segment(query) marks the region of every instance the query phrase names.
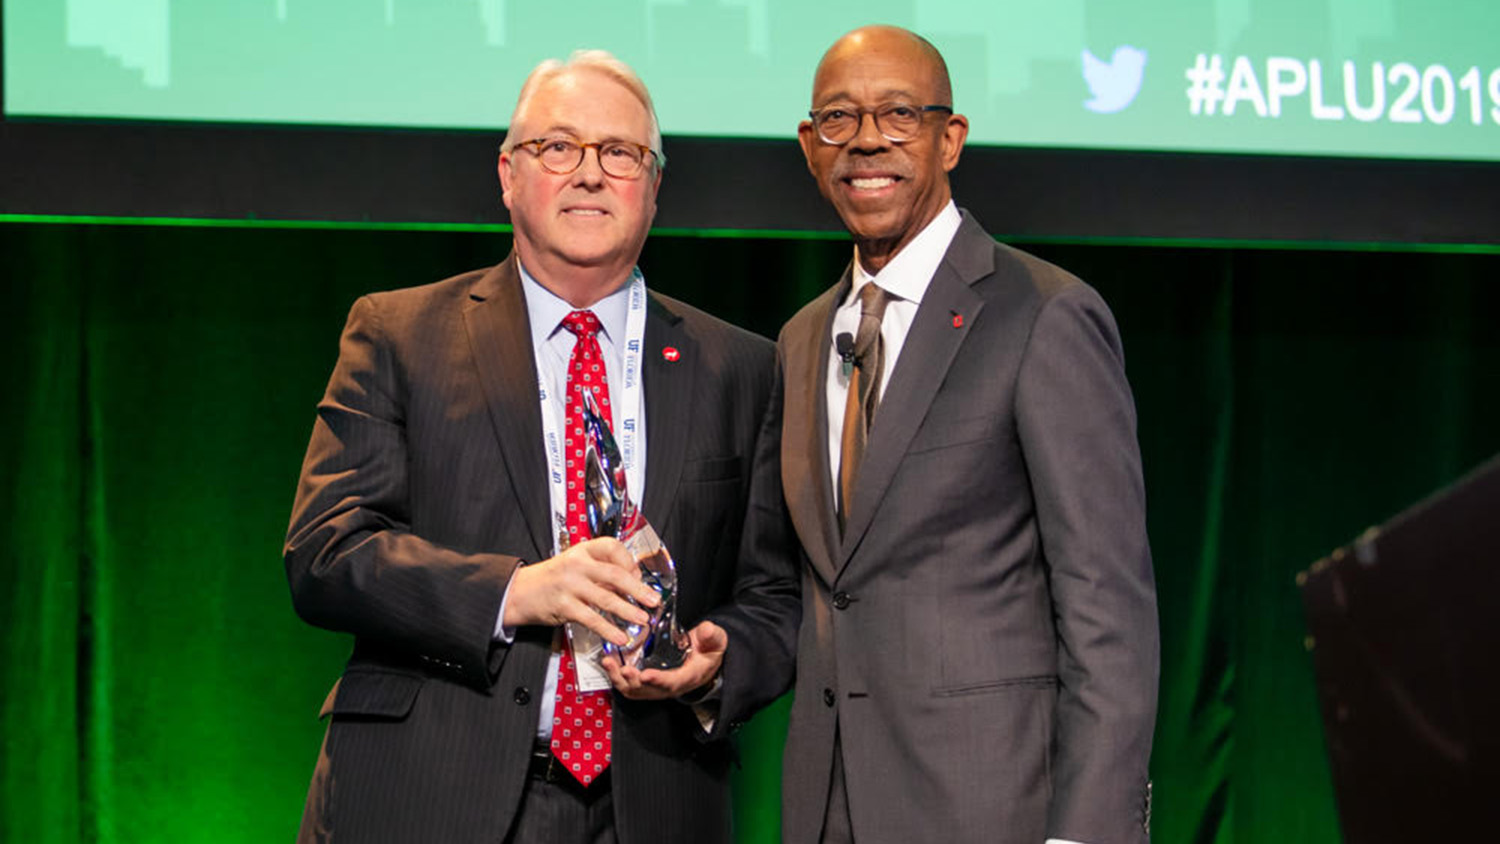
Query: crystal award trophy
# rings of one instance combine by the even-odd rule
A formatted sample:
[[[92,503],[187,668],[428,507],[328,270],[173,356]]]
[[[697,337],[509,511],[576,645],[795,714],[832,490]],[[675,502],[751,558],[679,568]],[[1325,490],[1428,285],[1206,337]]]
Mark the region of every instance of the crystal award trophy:
[[[625,468],[608,422],[602,416],[589,389],[579,391],[583,401],[585,498],[587,520],[593,537],[615,536],[637,560],[642,581],[658,593],[661,599],[657,607],[646,611],[652,616],[646,624],[632,624],[605,612],[606,619],[629,635],[629,642],[618,647],[579,624],[568,623],[568,634],[576,655],[592,654],[596,664],[605,655],[615,655],[621,664],[642,668],[672,669],[681,665],[691,647],[688,636],[679,628],[676,612],[676,572],[670,552],[627,493]]]

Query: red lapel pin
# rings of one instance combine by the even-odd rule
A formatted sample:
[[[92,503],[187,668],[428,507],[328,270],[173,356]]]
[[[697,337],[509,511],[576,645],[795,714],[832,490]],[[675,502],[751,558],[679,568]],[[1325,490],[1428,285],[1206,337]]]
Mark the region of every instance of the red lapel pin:
[[[962,328],[964,320],[962,314],[954,313],[952,319],[952,324],[955,329]]]
[[[669,362],[674,362],[678,361],[680,354],[679,349],[669,346],[663,348],[662,353],[663,358]]]

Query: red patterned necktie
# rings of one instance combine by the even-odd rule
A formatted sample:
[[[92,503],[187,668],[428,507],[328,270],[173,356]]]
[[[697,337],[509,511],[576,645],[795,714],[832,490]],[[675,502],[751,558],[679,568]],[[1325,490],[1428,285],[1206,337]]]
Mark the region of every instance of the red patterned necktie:
[[[563,319],[563,326],[577,337],[569,362],[565,396],[566,418],[565,446],[567,493],[567,527],[570,543],[576,544],[591,538],[584,503],[585,492],[583,403],[577,391],[584,389],[590,390],[606,422],[611,422],[612,414],[602,352],[597,339],[600,324],[593,312],[574,310]],[[580,692],[571,648],[565,642],[561,652],[551,743],[552,754],[586,787],[603,772],[610,762],[612,718],[610,691]]]

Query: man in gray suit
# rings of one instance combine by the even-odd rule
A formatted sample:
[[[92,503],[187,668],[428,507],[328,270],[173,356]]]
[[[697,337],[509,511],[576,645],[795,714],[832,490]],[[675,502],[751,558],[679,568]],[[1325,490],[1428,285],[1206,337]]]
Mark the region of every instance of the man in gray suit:
[[[853,31],[831,46],[817,69],[810,117],[798,130],[810,171],[855,238],[855,259],[841,280],[787,323],[778,344],[784,416],[780,449],[785,500],[801,544],[801,622],[783,776],[784,842],[955,842],[1140,844],[1148,839],[1148,766],[1156,705],[1158,633],[1134,410],[1114,319],[1095,291],[1060,268],[998,243],[951,201],[948,177],[966,140],[967,119],[954,113],[945,63],[932,45],[904,29],[871,27]],[[722,624],[729,632],[721,700],[728,713],[755,683],[781,683],[787,666],[766,659],[760,677],[738,669],[764,640],[767,615]]]
[[[353,306],[308,448],[285,547],[285,564],[296,611],[311,624],[354,635],[354,654],[322,708],[330,723],[309,794],[299,840],[367,842],[596,842],[727,841],[730,827],[727,742],[701,742],[698,714],[681,701],[636,702],[584,687],[587,665],[570,657],[559,625],[578,622],[619,644],[626,639],[598,610],[641,622],[646,614],[624,599],[655,604],[625,546],[611,538],[589,538],[583,512],[580,390],[591,390],[622,443],[630,490],[678,562],[678,616],[691,624],[729,597],[747,509],[774,512],[781,504],[748,508],[752,463],[774,384],[772,344],[646,288],[635,264],[651,223],[663,165],[659,127],[647,91],[627,66],[597,50],[539,66],[523,86],[497,168],[514,227],[514,251],[502,264],[428,285],[364,296]],[[720,628],[705,623],[692,631],[694,651],[683,671],[715,661],[725,642]],[[756,528],[752,546],[779,532]]]

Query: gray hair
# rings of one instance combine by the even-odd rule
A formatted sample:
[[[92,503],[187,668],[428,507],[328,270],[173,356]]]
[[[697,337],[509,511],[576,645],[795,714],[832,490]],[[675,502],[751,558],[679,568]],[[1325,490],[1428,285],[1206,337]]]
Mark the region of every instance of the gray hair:
[[[500,148],[501,152],[508,152],[525,139],[515,136],[517,124],[530,99],[542,84],[568,72],[587,69],[600,73],[620,84],[633,94],[645,108],[649,118],[650,146],[657,154],[658,167],[664,167],[666,162],[658,120],[651,97],[644,83],[630,66],[607,51],[596,49],[580,49],[573,52],[565,62],[551,57],[543,61],[534,68],[523,84],[504,139]]]

